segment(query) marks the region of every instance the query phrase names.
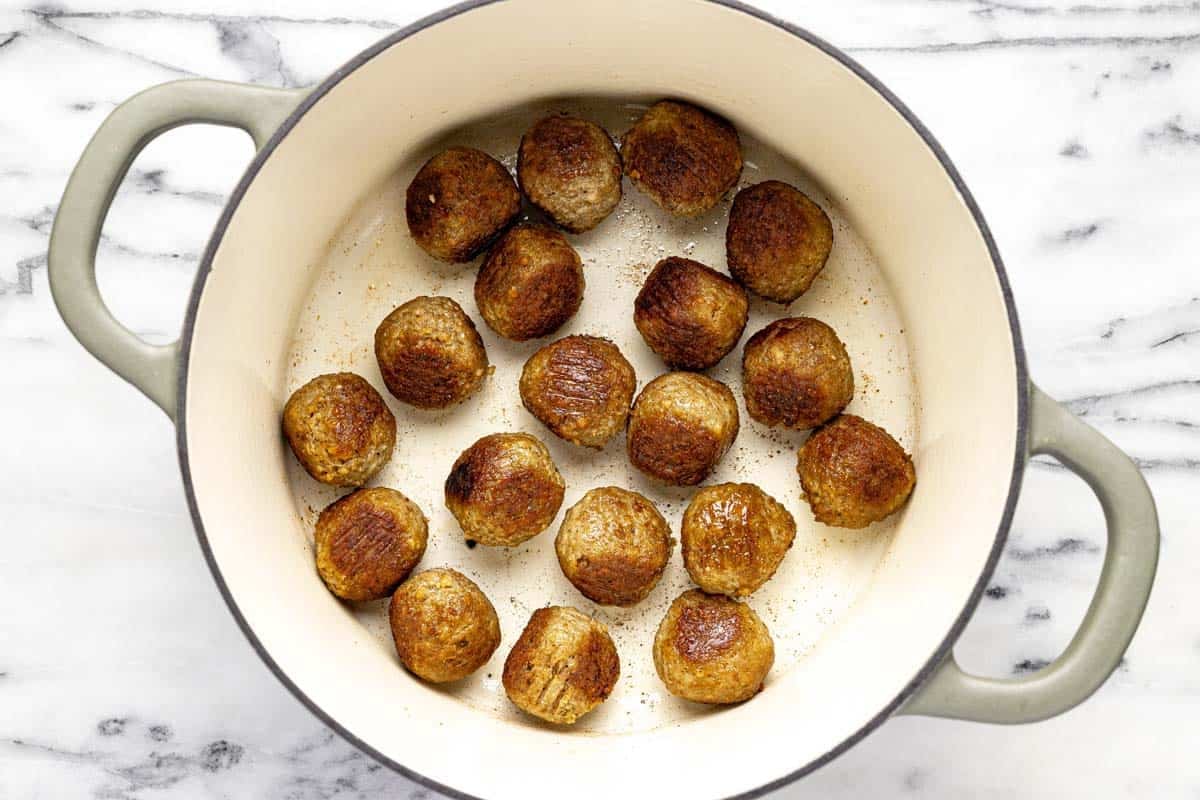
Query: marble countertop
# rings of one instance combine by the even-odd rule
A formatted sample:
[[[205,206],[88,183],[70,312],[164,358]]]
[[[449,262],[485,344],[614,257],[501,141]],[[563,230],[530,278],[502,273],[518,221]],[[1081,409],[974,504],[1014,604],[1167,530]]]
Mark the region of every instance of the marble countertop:
[[[77,0],[27,6],[8,0],[0,4],[0,380],[4,443],[0,450],[0,798],[333,798],[434,796],[361,755],[310,715],[267,671],[236,628],[203,563],[185,506],[170,423],[151,404],[88,356],[63,327],[49,296],[45,266],[47,237],[66,176],[91,134],[115,104],[151,84],[190,75],[291,86],[308,85],[387,32],[434,10],[438,2],[295,1],[284,11],[264,0]],[[1157,498],[1164,532],[1158,582],[1141,628],[1119,670],[1089,703],[1037,726],[1000,727],[918,718],[894,719],[844,756],[777,797],[1196,797],[1200,790],[1200,616],[1194,612],[1200,472],[1200,3],[1179,0],[872,0],[795,4],[777,0],[761,5],[849,50],[914,109],[954,158],[991,224],[1012,278],[1034,379],[1137,458]],[[191,128],[169,133],[139,156],[116,201],[100,250],[100,288],[118,316],[145,337],[174,339],[204,239],[252,151],[242,133]],[[1009,545],[957,653],[968,668],[997,676],[1032,671],[1056,656],[1081,620],[1100,568],[1104,538],[1100,508],[1081,481],[1043,461],[1029,469]]]

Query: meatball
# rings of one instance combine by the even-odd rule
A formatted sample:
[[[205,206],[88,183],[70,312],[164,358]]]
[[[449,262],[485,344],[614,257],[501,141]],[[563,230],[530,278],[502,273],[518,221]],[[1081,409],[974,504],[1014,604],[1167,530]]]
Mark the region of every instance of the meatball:
[[[470,261],[518,216],[521,207],[520,194],[510,174],[502,164],[487,154],[472,148],[452,147],[434,156],[421,167],[408,187],[406,195],[406,214],[409,230],[417,244],[432,256],[446,262],[457,263]]]
[[[596,603],[631,607],[646,597],[658,582],[666,567],[674,544],[668,524],[652,503],[640,494],[611,486],[591,490],[567,512],[555,541],[557,557],[564,574],[581,593]]]
[[[705,592],[740,597],[748,596],[771,578],[793,543],[796,527],[792,515],[779,503],[756,485],[744,483],[726,483],[700,489],[693,497],[684,514],[681,527],[682,553],[685,567],[694,582]]]
[[[813,433],[799,450],[798,471],[803,491],[817,521],[837,527],[862,528],[887,517],[903,505],[914,488],[916,478],[912,458],[885,430],[857,416],[842,415]]]
[[[801,430],[817,427],[840,413],[852,399],[854,390],[853,374],[846,348],[831,327],[820,321],[809,317],[796,317],[776,320],[749,338],[743,353],[743,390],[747,411],[752,418],[768,426],[780,426]]]
[[[388,389],[397,399],[419,408],[445,408],[461,402],[479,388],[489,371],[489,361],[482,340],[473,323],[458,304],[449,298],[420,296],[399,306],[382,321],[375,333],[375,353],[383,379]]]
[[[672,485],[696,485],[707,477],[730,447],[738,432],[740,419],[733,393],[723,384],[698,373],[674,372],[660,376],[645,386],[635,402],[630,417],[627,436],[628,455],[634,466],[649,476]]]
[[[727,260],[731,274],[749,290],[766,299],[780,303],[791,303],[806,291],[825,264],[833,245],[833,229],[829,218],[819,206],[797,189],[783,182],[771,180],[742,189],[736,196],[730,212],[726,233]]]
[[[676,216],[693,217],[712,209],[737,182],[743,166],[738,135],[732,124],[711,112],[684,102],[665,100],[652,105],[624,136],[621,151],[625,173],[639,190],[645,193],[663,209]]]
[[[396,442],[396,421],[380,395],[363,377],[350,373],[319,375],[294,392],[286,403],[283,414],[283,430],[293,452],[306,471],[319,482],[341,487],[360,486],[380,471],[390,459]]]
[[[653,646],[653,657],[658,675],[672,694],[691,701],[713,704],[727,704],[745,701],[759,692],[774,660],[774,645],[767,627],[748,605],[721,595],[712,595],[693,589],[683,593],[672,603],[657,631]]]
[[[455,462],[445,483],[445,504],[459,523],[467,539],[491,546],[515,546],[540,533],[552,522],[562,503],[565,484],[546,447],[534,437],[523,433],[501,433],[482,437],[461,454]]]
[[[523,341],[549,335],[566,323],[578,310],[582,301],[585,284],[580,257],[562,234],[546,226],[523,224],[511,228],[489,252],[477,276],[474,292],[477,305],[486,323],[501,336],[514,341]]]
[[[421,559],[427,544],[427,520],[419,508],[401,493],[389,488],[378,487],[357,490],[331,504],[322,511],[315,526],[315,547],[318,572],[332,593],[343,599],[357,601],[377,600],[386,597],[406,578]]]
[[[621,198],[622,167],[620,157],[608,133],[596,123],[565,115],[556,115],[541,119],[522,137],[518,154],[517,174],[520,186],[532,204],[545,212],[557,225],[573,233],[581,233],[593,229],[614,210]]]
[[[659,262],[650,273],[636,298],[634,306],[634,322],[645,341],[672,369],[704,370],[714,365],[733,349],[741,336],[748,318],[748,301],[745,291],[731,279],[697,261],[671,256]]]
[[[504,666],[502,679],[508,698],[525,712],[553,723],[572,724],[602,703],[609,696],[616,684],[620,668],[618,653],[604,625],[572,607],[547,607],[535,611],[507,658]]]
[[[389,608],[389,621],[398,657],[407,669],[427,681],[441,683],[459,680],[473,673],[487,662],[499,644],[501,636],[498,616],[492,603],[475,583],[454,569],[438,568],[420,572],[401,585],[392,596]]]
[[[572,335],[548,344],[533,354],[525,364],[520,378],[519,389],[523,405],[558,437],[578,445],[599,449],[625,425],[636,384],[634,369],[611,341],[600,337]]]

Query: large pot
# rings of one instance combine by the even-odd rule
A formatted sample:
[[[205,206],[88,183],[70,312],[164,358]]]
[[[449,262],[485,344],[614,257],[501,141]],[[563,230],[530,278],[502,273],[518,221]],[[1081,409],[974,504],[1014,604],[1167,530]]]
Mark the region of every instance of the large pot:
[[[64,320],[87,349],[157,403],[177,424],[181,472],[198,536],[218,587],[253,647],[284,684],[319,717],[359,747],[406,775],[452,795],[497,798],[672,796],[707,798],[759,795],[821,766],[898,712],[1000,723],[1032,722],[1063,712],[1088,697],[1116,667],[1135,630],[1151,589],[1158,551],[1157,518],[1149,490],[1131,459],[1030,384],[1008,281],[985,222],[954,167],[926,129],[886,88],[846,55],[811,34],[731,2],[617,0],[600,4],[513,0],[466,3],[416,23],[369,48],[312,90],[292,91],[205,81],[183,81],[152,88],[118,107],[97,132],[70,179],[54,225],[49,258],[50,285]],[[313,569],[305,518],[297,510],[297,476],[279,432],[281,406],[295,380],[289,370],[297,330],[331,238],[363,194],[456,126],[551,98],[644,98],[667,95],[694,98],[802,166],[876,255],[884,286],[903,326],[913,390],[907,398],[919,486],[854,595],[806,654],[780,661],[760,698],[714,714],[676,708],[651,723],[622,727],[614,712],[587,732],[551,730],[501,709],[425,686],[400,669],[385,644],[324,590]],[[98,294],[93,261],[110,199],[134,156],[154,135],[190,121],[232,125],[249,131],[259,149],[220,218],[202,260],[179,342],[161,347],[140,341],[111,317]],[[1078,633],[1058,661],[1030,676],[997,680],[966,674],[950,650],[974,610],[1006,539],[1026,462],[1035,453],[1051,453],[1090,484],[1106,512],[1108,544],[1098,590]],[[397,283],[419,285],[423,261],[395,265]],[[514,589],[536,607],[545,572]],[[447,437],[473,420],[451,417],[439,421]],[[623,660],[635,678],[644,667],[623,645]],[[519,631],[506,621],[500,659]],[[421,471],[445,474],[433,457]],[[422,458],[419,445],[403,454],[408,461]]]

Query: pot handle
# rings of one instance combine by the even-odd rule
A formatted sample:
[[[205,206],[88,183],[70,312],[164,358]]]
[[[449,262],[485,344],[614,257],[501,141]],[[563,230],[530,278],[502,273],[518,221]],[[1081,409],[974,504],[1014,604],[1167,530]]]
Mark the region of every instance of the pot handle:
[[[1101,502],[1107,525],[1107,549],[1097,589],[1081,625],[1062,655],[1048,666],[1027,677],[1004,679],[984,678],[963,672],[951,653],[899,713],[1007,724],[1036,722],[1063,713],[1091,696],[1117,667],[1136,630],[1149,597],[1158,559],[1159,529],[1154,501],[1146,482],[1133,461],[1108,440],[1036,387],[1031,385],[1031,419],[1030,452],[1051,454],[1086,481]]]
[[[152,345],[138,338],[113,317],[99,293],[95,271],[95,259],[103,224],[116,190],[138,153],[153,139],[176,126],[199,122],[237,127],[247,132],[260,150],[306,92],[207,80],[183,80],[163,84],[139,93],[117,107],[102,124],[85,149],[68,182],[53,225],[48,252],[48,278],[53,298],[68,328],[90,353],[149,397],[173,419],[176,409],[178,341],[165,345]]]

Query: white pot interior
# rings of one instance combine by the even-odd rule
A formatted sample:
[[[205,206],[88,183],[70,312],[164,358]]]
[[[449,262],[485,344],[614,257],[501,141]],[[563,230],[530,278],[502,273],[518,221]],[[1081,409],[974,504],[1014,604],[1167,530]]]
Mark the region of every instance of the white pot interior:
[[[186,395],[187,460],[207,540],[222,580],[262,648],[301,692],[348,732],[388,759],[459,791],[491,798],[552,796],[567,786],[579,797],[660,791],[701,798],[733,795],[778,780],[836,748],[894,701],[942,643],[986,566],[1008,497],[1017,443],[1017,372],[1007,311],[985,241],[947,174],[921,137],[874,89],[816,46],[746,13],[703,2],[576,4],[515,0],[462,13],[399,41],[352,72],[309,110],[272,153],[242,199],[220,243],[196,315]],[[777,661],[764,694],[741,706],[714,712],[673,699],[658,684],[649,655],[649,640],[667,604],[687,582],[678,555],[650,599],[630,611],[601,610],[582,597],[560,576],[551,547],[556,526],[515,552],[468,550],[441,500],[441,484],[456,454],[485,432],[525,429],[548,443],[569,485],[564,509],[595,485],[628,485],[656,499],[675,526],[689,493],[653,487],[628,467],[621,438],[599,453],[584,453],[556,440],[520,408],[515,378],[534,345],[506,344],[481,325],[471,294],[475,268],[438,265],[409,242],[403,218],[402,188],[427,155],[449,142],[476,145],[511,164],[521,130],[546,109],[577,110],[620,135],[639,111],[635,105],[660,96],[684,96],[728,116],[742,133],[748,165],[743,184],[776,177],[804,187],[835,219],[835,248],[822,280],[786,312],[821,317],[841,333],[855,366],[856,396],[850,410],[887,427],[914,454],[919,484],[905,512],[864,532],[840,531],[814,523],[794,478],[795,449],[804,436],[770,432],[745,417],[739,439],[713,480],[752,480],[783,501],[796,517],[800,535],[779,574],[750,600],[777,638]],[[460,686],[433,689],[403,672],[390,647],[382,607],[348,608],[328,594],[314,571],[309,542],[315,513],[337,495],[299,471],[278,432],[281,406],[292,389],[320,372],[352,369],[383,389],[370,347],[373,328],[393,306],[423,292],[450,295],[477,320],[496,370],[479,396],[451,412],[417,412],[392,401],[401,430],[397,453],[376,483],[397,487],[421,505],[431,522],[431,544],[422,566],[453,565],[478,580],[501,614],[504,641],[490,665]],[[598,230],[572,239],[584,258],[588,286],[582,311],[563,332],[600,333],[616,340],[644,383],[664,370],[631,326],[632,298],[650,263],[668,254],[687,254],[724,271],[724,204],[705,220],[671,221],[627,185],[622,206]],[[532,609],[549,603],[570,603],[609,622],[622,659],[622,679],[609,702],[570,732],[539,725],[511,710],[499,685],[499,667]],[[738,391],[740,348],[711,372]],[[755,302],[747,336],[783,310]]]

